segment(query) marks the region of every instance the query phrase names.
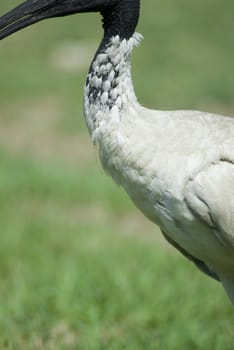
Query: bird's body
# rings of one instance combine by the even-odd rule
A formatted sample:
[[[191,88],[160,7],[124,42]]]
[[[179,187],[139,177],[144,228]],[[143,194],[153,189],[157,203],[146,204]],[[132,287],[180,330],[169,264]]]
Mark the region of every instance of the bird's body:
[[[131,67],[130,58],[133,47],[139,43],[141,36],[134,32],[138,17],[139,7],[139,0],[113,0],[117,7],[100,9],[104,19],[104,38],[90,67],[84,91],[84,113],[91,137],[98,150],[103,167],[112,176],[116,183],[123,187],[138,208],[151,220],[159,225],[167,240],[191,260],[204,272],[222,282],[232,302],[234,303],[234,137],[234,119],[208,113],[188,110],[168,111],[149,110],[139,104],[135,95],[131,77]],[[125,24],[127,32],[122,32]],[[127,12],[129,23],[125,18]]]
[[[105,169],[119,185],[123,187],[135,204],[149,219],[158,224],[166,236],[193,257],[204,263],[210,273],[215,275],[221,280],[229,275],[234,276],[234,119],[218,115],[203,112],[186,110],[168,111],[161,111],[146,109],[137,102],[132,85],[130,69],[130,56],[132,49],[139,41],[139,35],[135,34],[131,39],[121,41],[118,37],[112,38],[106,50],[97,55],[91,66],[85,89],[85,97],[84,108],[86,120],[92,139],[98,148],[101,161]],[[114,77],[117,65],[119,73]]]

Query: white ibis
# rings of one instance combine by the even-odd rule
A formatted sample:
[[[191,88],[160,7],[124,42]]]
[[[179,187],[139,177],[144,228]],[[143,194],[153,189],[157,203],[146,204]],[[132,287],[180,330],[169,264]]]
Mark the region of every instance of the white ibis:
[[[161,111],[144,108],[137,101],[131,79],[131,50],[141,41],[141,35],[134,33],[139,17],[140,0],[28,0],[0,18],[0,40],[23,28],[46,18],[56,17],[85,12],[100,12],[103,19],[104,36],[90,67],[84,91],[84,114],[92,140],[97,147],[103,167],[119,185],[123,187],[135,204],[146,216],[160,227],[166,239],[184,255],[195,263],[197,267],[208,275],[221,281],[230,299],[234,305],[234,118],[191,110]]]

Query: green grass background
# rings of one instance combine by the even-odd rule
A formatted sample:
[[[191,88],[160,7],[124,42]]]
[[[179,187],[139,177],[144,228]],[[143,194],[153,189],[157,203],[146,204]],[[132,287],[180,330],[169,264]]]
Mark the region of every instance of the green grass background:
[[[203,275],[163,241],[157,228],[146,220],[133,206],[127,197],[102,171],[88,136],[82,114],[82,88],[91,56],[102,35],[99,15],[85,14],[40,23],[0,42],[0,292],[0,349],[80,349],[84,350],[145,349],[180,350],[184,349],[227,350],[234,348],[234,316],[233,309],[219,284]],[[234,25],[233,21],[234,5],[233,0],[168,0],[162,1],[142,0],[142,11],[138,29],[146,38],[133,54],[133,75],[136,92],[141,103],[153,108],[164,109],[189,108],[234,115]],[[20,1],[1,0],[0,9],[1,14]],[[69,63],[73,56],[74,48],[78,66]]]

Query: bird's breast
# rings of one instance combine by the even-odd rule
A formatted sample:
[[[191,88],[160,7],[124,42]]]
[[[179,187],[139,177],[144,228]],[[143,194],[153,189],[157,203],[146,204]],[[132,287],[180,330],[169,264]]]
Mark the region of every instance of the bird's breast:
[[[183,187],[186,180],[186,171],[182,177],[176,171],[180,162],[182,167],[183,159],[177,159],[173,156],[158,150],[150,131],[147,132],[142,125],[137,125],[137,119],[130,118],[116,115],[112,118],[112,122],[102,122],[96,133],[96,138],[99,154],[103,167],[112,177],[117,184],[123,187],[138,208],[149,218],[158,224],[163,216],[171,220],[171,212],[178,212],[181,208],[181,201],[183,197]],[[137,112],[133,109],[132,114]]]

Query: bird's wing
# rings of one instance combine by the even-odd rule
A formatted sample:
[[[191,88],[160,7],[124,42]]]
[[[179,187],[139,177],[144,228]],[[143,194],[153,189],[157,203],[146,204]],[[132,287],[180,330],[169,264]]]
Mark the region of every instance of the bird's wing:
[[[207,260],[209,261],[211,256],[213,261],[215,271],[222,282],[226,291],[234,304],[234,163],[229,160],[222,160],[211,165],[196,175],[194,179],[191,179],[187,185],[185,195],[185,200],[187,205],[194,215],[200,222],[204,222],[206,228],[208,228],[209,238],[207,235],[208,249],[210,241],[211,252]]]
[[[183,248],[171,238],[170,237],[165,231],[162,231],[163,235],[167,241],[183,255],[195,264],[199,270],[218,281],[220,281],[219,276],[213,271],[211,269],[206,263],[199,259],[194,256],[187,251]]]

